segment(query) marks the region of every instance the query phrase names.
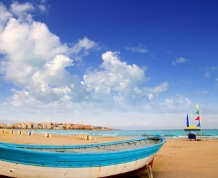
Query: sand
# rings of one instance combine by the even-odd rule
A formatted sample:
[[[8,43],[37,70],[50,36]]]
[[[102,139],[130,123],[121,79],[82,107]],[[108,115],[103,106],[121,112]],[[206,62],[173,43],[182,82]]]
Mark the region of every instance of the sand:
[[[167,141],[161,149],[155,156],[153,165],[152,169],[154,178],[206,178],[204,177],[217,178],[218,176],[218,140],[191,141],[185,138],[181,139],[182,138],[170,139],[168,137]],[[53,144],[58,145],[87,144],[94,143],[94,140],[79,140],[76,136],[60,135],[51,135],[51,137],[45,137],[45,134],[34,134],[30,136],[24,134],[20,135],[16,133],[14,134],[5,133],[3,134],[0,130],[0,141],[7,142],[19,143],[34,144]],[[129,139],[129,137],[96,137],[96,142],[98,143],[115,141],[118,140]],[[130,176],[130,178],[148,178],[147,169],[137,174]]]
[[[204,177],[213,178],[218,178],[218,140],[191,141],[187,139],[167,139],[167,141],[161,149],[156,155],[154,159],[154,163],[152,168],[153,176],[155,178],[206,178]],[[133,177],[138,177],[142,178],[148,177],[146,171],[144,171]]]
[[[77,139],[79,138],[75,135],[59,135],[51,134],[51,137],[47,137],[46,138],[45,133],[39,134],[33,134],[32,136],[28,136],[28,132],[24,132],[20,136],[19,131],[14,131],[15,133],[13,134],[7,133],[11,131],[9,130],[4,131],[4,134],[2,131],[4,130],[1,131],[0,132],[0,143],[1,141],[6,142],[10,142],[17,143],[28,144],[53,145],[64,145],[87,144],[100,143],[107,142],[111,142],[119,140],[125,140],[131,138],[129,137],[110,137],[96,136],[96,140],[94,136],[93,135],[91,140],[85,140]]]

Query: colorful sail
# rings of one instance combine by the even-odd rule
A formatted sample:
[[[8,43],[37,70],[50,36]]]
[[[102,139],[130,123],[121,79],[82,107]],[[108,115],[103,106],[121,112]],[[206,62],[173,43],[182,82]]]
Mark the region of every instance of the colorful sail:
[[[198,116],[195,120],[201,121],[200,120],[200,116]]]
[[[187,113],[186,122],[186,126],[189,127],[189,120],[188,115]]]
[[[198,103],[194,106],[198,109],[196,112],[197,116],[198,115],[195,120],[199,121],[196,127],[201,127],[200,113],[200,107]]]
[[[197,116],[195,120],[199,121],[198,122],[197,126],[196,127],[201,127],[201,123],[200,114],[200,107],[198,103],[194,106],[198,109],[195,114],[197,114]],[[189,123],[189,119],[188,114],[187,112],[186,121],[186,126],[189,127],[194,127],[196,126],[190,126]],[[189,129],[188,127],[187,129]]]
[[[201,127],[200,123],[200,121],[196,127]]]

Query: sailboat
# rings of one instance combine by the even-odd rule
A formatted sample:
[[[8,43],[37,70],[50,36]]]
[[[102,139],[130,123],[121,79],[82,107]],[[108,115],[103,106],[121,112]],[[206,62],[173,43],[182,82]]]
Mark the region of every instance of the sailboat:
[[[199,123],[195,126],[191,125],[189,125],[189,119],[188,114],[187,112],[186,121],[186,128],[184,128],[184,130],[188,137],[188,139],[192,140],[192,139],[196,140],[200,140],[202,139],[198,139],[197,136],[202,136],[202,130],[200,116],[200,109],[199,104],[196,104],[195,106],[198,110],[197,109],[196,114],[198,114],[198,115],[195,120],[199,121],[197,122]]]

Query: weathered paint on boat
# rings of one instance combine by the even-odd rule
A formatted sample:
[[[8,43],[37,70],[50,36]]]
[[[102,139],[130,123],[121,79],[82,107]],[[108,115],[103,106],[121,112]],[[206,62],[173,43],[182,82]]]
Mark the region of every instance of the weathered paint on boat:
[[[142,159],[126,163],[113,165],[111,166],[88,167],[82,168],[64,168],[44,167],[34,166],[21,164],[11,163],[0,161],[0,171],[2,175],[4,175],[12,177],[20,177],[24,178],[39,177],[48,178],[46,177],[57,178],[63,177],[70,178],[74,177],[77,178],[88,178],[105,177],[111,175],[117,175],[128,172],[138,169],[142,167],[151,161],[153,157],[153,155],[149,156],[149,157]]]
[[[129,140],[114,142],[98,144],[80,145],[70,146],[26,145],[4,143],[0,143],[0,173],[5,176],[22,178],[39,177],[47,178],[63,177],[88,178],[105,177],[127,173],[141,168],[152,161],[154,156],[159,150],[166,140],[163,138],[138,138]]]

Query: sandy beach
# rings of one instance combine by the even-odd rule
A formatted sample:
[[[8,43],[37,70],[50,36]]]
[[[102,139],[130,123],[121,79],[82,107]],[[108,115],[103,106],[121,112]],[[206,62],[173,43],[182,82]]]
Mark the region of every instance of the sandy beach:
[[[154,178],[203,178],[207,177],[212,178],[218,178],[218,140],[191,141],[187,139],[167,139],[167,141],[161,149],[156,155],[154,159],[154,163],[152,169]],[[146,171],[144,171],[134,176],[135,178],[139,177],[142,178],[148,177]]]
[[[204,177],[217,178],[218,176],[218,140],[191,141],[187,139],[181,138],[176,139],[168,138],[167,141],[161,149],[156,155],[154,159],[154,163],[152,169],[154,178],[206,178]],[[14,134],[6,133],[1,130],[0,133],[0,141],[7,142],[19,143],[32,144],[53,144],[58,145],[87,144],[94,143],[94,138],[91,140],[81,140],[76,137],[78,136],[66,135],[51,135],[51,137],[46,137],[45,134],[34,134],[31,136],[24,134],[21,135],[15,132]],[[118,140],[129,139],[129,137],[100,137],[96,137],[96,142],[98,143],[115,141]],[[133,178],[148,178],[147,172],[146,170],[136,174],[129,177]]]
[[[113,142],[113,141],[129,139],[131,137],[106,137],[96,136],[96,139],[92,136],[91,140],[86,140],[78,139],[76,135],[58,135],[52,134],[51,137],[47,137],[46,138],[45,133],[39,134],[34,134],[33,132],[32,136],[28,136],[28,132],[23,132],[21,135],[17,133],[20,131],[13,131],[16,133],[12,134],[6,132],[11,132],[6,130],[3,135],[3,130],[1,131],[0,132],[0,141],[6,142],[21,143],[29,144],[52,145],[66,145],[85,144],[101,143],[106,142]]]

